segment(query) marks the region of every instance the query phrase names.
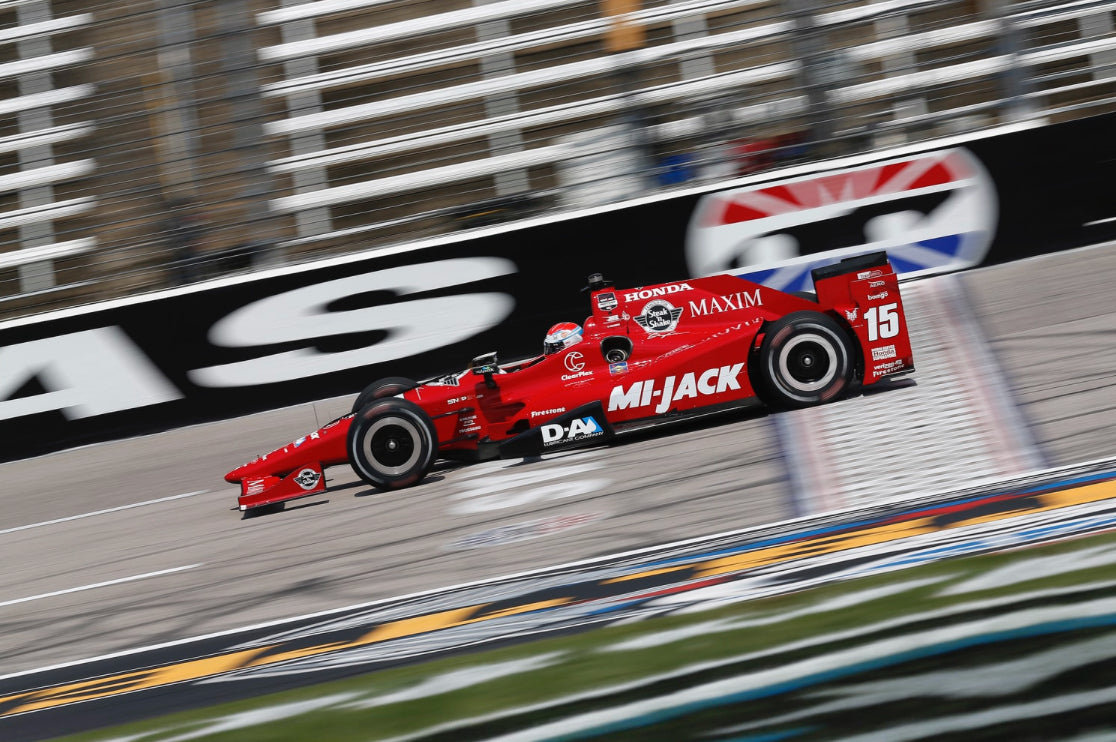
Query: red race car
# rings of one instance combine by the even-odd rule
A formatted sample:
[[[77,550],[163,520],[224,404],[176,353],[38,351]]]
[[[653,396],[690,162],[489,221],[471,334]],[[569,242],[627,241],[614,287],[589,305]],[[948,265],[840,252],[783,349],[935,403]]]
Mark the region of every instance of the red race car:
[[[836,400],[856,388],[914,370],[912,352],[897,278],[883,252],[851,258],[812,271],[816,295],[783,293],[729,274],[617,291],[597,273],[589,277],[591,316],[582,324],[557,324],[545,338],[543,355],[504,365],[491,353],[475,358],[465,371],[423,382],[391,377],[372,384],[358,396],[351,414],[227,474],[226,481],[241,484],[240,510],[270,506],[325,490],[324,467],[348,463],[365,482],[385,490],[406,487],[421,481],[437,458],[475,461],[499,457],[522,457],[606,442],[625,430],[761,401],[771,408],[803,407]]]

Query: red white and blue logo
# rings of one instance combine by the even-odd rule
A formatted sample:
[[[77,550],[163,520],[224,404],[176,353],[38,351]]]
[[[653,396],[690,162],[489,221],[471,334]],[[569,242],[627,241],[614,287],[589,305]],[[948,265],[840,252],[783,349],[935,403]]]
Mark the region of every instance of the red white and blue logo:
[[[886,250],[896,273],[923,274],[956,270],[980,264],[991,244],[996,224],[998,204],[993,182],[977,158],[964,149],[950,149],[767,184],[739,188],[705,195],[694,211],[687,234],[686,257],[691,275],[698,276],[727,272],[786,292],[811,289],[810,270],[841,258],[870,251]]]

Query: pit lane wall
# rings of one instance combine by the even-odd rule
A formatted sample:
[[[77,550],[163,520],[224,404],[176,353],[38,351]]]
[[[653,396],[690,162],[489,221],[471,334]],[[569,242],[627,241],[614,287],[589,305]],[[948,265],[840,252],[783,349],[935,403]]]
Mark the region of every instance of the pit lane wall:
[[[1116,239],[1116,213],[1108,181],[1116,160],[1115,115],[1040,127],[1021,125],[987,138],[937,143],[934,148],[876,153],[865,157],[768,173],[741,180],[559,218],[547,219],[213,282],[173,292],[0,324],[0,431],[4,459],[21,458],[79,444],[223,418],[355,392],[375,378],[398,374],[418,379],[462,368],[471,357],[496,349],[505,360],[538,352],[545,329],[556,320],[581,320],[589,311],[580,290],[590,272],[599,272],[626,288],[728,270],[785,290],[805,289],[810,267],[850,254],[887,248],[897,269],[912,276],[985,265]]]

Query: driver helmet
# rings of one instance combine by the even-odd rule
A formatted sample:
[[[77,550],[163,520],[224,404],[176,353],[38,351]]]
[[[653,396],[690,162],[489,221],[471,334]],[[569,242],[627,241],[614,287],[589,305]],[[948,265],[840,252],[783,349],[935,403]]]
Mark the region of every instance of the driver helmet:
[[[551,327],[544,340],[544,354],[549,355],[578,344],[582,339],[582,329],[578,324],[571,322],[561,322]]]

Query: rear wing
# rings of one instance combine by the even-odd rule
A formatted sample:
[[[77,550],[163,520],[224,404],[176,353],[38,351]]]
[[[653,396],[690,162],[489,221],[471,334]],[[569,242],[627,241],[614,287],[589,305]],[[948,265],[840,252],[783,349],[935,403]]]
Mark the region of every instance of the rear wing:
[[[886,253],[882,251],[844,259],[837,263],[814,269],[812,275],[819,304],[846,321],[859,341],[862,360],[862,383],[867,386],[887,376],[908,373],[914,370],[913,354],[897,276],[889,262]]]
[[[858,273],[855,280],[861,280],[875,278],[883,274],[871,275],[874,270],[878,270],[893,273],[885,251],[877,252],[855,256],[843,259],[837,263],[813,269],[811,275],[816,288],[819,282],[830,278],[847,275],[854,272]]]

